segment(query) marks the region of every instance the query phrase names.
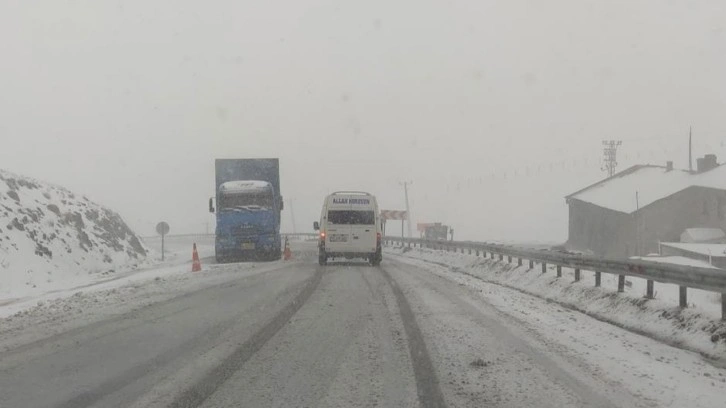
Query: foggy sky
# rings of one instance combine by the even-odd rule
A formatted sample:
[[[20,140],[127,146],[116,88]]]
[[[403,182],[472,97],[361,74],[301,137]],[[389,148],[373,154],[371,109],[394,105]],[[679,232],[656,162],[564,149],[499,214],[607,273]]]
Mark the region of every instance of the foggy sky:
[[[293,203],[297,230],[310,232],[325,194],[340,189],[362,189],[376,193],[383,209],[403,208],[401,181],[410,180],[414,222],[439,221],[455,226],[458,239],[565,240],[568,212],[563,196],[604,177],[599,164],[602,139],[623,139],[619,166],[675,160],[677,167],[687,167],[686,136],[692,124],[697,155],[712,152],[726,158],[726,4],[722,1],[483,1],[266,1],[41,1],[5,0],[0,5],[0,168],[60,184],[118,211],[140,235],[152,234],[155,223],[166,219],[174,232],[201,232],[214,226],[206,202],[214,193],[214,158],[280,157],[283,195]],[[289,211],[285,211],[283,230],[292,231]]]

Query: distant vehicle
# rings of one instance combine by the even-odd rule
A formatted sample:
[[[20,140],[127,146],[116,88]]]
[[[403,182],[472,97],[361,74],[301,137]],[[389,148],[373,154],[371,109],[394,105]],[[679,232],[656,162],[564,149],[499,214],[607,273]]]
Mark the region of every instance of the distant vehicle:
[[[379,265],[382,260],[382,252],[381,241],[382,227],[376,197],[367,192],[346,192],[335,192],[325,198],[319,222],[314,222],[314,229],[319,231],[319,263],[324,266],[329,259],[343,257],[347,259],[364,258],[374,266]]]
[[[429,240],[433,240],[444,241],[448,240],[449,231],[449,227],[440,223],[433,223],[425,226],[423,232],[423,239]]]
[[[221,263],[233,260],[277,260],[281,258],[280,224],[283,201],[280,191],[279,159],[217,159],[215,163],[216,175],[216,214],[215,253],[217,261]],[[209,211],[215,213],[213,198],[209,199]]]

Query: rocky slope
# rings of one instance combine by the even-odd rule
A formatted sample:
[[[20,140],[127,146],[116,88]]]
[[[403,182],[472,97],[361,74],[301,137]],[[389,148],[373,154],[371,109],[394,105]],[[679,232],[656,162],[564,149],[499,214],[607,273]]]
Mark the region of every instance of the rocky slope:
[[[136,267],[146,259],[147,250],[118,214],[64,188],[0,170],[0,300],[60,288],[72,287],[89,281],[89,275],[109,274]]]

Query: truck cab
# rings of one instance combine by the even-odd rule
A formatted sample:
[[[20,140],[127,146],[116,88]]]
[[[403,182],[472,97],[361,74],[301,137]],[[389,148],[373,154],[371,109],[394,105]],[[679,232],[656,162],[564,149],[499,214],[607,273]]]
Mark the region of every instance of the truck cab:
[[[280,217],[283,206],[283,200],[279,193],[279,172],[276,159],[219,159],[217,163],[217,175],[216,210],[210,198],[210,212],[216,212],[215,251],[217,261],[221,263],[234,260],[278,260],[281,256]],[[244,179],[251,176],[257,176],[261,179]],[[270,160],[275,160],[271,165]]]

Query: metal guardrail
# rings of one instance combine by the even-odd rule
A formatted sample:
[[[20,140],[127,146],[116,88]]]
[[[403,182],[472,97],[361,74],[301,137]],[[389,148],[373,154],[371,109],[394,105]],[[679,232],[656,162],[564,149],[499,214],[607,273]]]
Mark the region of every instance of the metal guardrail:
[[[679,305],[687,308],[687,288],[694,288],[722,294],[722,319],[726,320],[726,270],[652,262],[639,260],[620,260],[584,255],[559,252],[551,250],[536,250],[498,244],[471,242],[445,241],[430,241],[413,238],[385,237],[384,240],[387,245],[397,244],[410,247],[420,247],[450,251],[459,251],[484,256],[491,255],[491,259],[498,258],[501,262],[506,257],[511,264],[513,258],[517,258],[520,266],[523,260],[528,260],[530,269],[534,269],[534,263],[542,264],[542,273],[546,272],[548,264],[557,265],[557,276],[561,278],[561,267],[569,267],[575,270],[575,281],[579,281],[583,270],[595,272],[595,286],[600,286],[600,273],[618,275],[618,292],[624,292],[625,276],[637,277],[647,280],[646,298],[653,298],[654,288],[653,282],[673,284],[680,287]]]
[[[213,234],[197,233],[199,234],[169,234],[165,236],[165,239],[180,239],[184,238],[203,239],[214,239],[215,235]],[[154,235],[150,236],[139,236],[143,240],[160,240],[162,236],[158,235]]]
[[[166,239],[190,238],[201,239],[214,239],[215,234],[197,233],[199,234],[174,234],[166,235]],[[283,233],[281,234],[283,237],[296,238],[313,238],[319,235],[315,233]],[[159,235],[152,236],[140,237],[141,239],[146,240],[160,239]]]
[[[687,307],[687,288],[699,289],[722,294],[722,319],[726,320],[726,270],[634,260],[622,260],[545,250],[528,249],[509,245],[465,241],[432,241],[414,238],[384,237],[383,241],[388,245],[398,244],[403,246],[428,248],[437,250],[469,252],[478,256],[497,258],[502,262],[506,258],[510,264],[516,258],[521,267],[523,259],[529,261],[529,268],[534,270],[534,264],[539,263],[544,274],[548,264],[557,266],[557,276],[562,277],[561,267],[574,268],[576,282],[580,280],[582,271],[591,271],[595,273],[595,286],[600,287],[601,273],[618,275],[618,292],[624,292],[625,276],[641,278],[647,281],[646,298],[654,298],[654,282],[672,284],[680,286],[679,305],[683,308]],[[317,238],[317,233],[283,233],[282,236],[294,239]],[[214,238],[214,234],[184,234],[182,235],[169,235],[168,238]]]

